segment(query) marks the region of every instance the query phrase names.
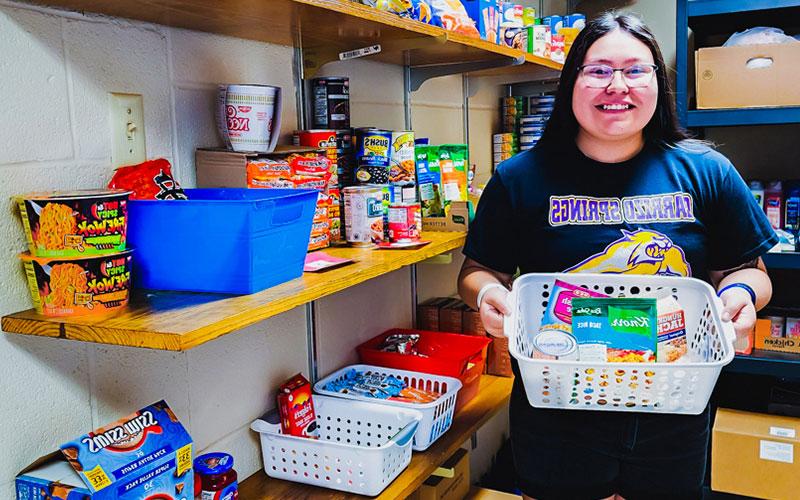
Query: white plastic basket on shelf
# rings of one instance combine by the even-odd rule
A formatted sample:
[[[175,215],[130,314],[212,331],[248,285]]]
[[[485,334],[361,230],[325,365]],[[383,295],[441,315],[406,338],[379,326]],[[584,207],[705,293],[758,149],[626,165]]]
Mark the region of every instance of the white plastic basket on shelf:
[[[711,286],[698,279],[639,275],[533,273],[520,276],[515,280],[509,297],[510,315],[505,317],[504,332],[509,339],[509,352],[518,362],[528,400],[533,407],[687,414],[700,414],[705,408],[722,368],[733,359],[735,334],[731,322],[721,322],[722,303]],[[613,296],[651,296],[661,290],[670,290],[684,309],[688,353],[676,363],[603,363],[562,360],[533,359],[532,336],[539,331],[542,318],[549,302],[555,279]]]
[[[413,449],[417,451],[424,451],[448,430],[452,424],[456,402],[457,394],[462,386],[461,381],[455,378],[403,370],[367,365],[352,365],[342,369],[317,382],[314,387],[315,392],[329,396],[338,397],[416,410],[423,415],[414,438]],[[418,404],[376,399],[326,390],[325,386],[331,382],[343,379],[351,368],[361,372],[369,372],[384,375],[392,375],[402,380],[412,388],[441,393],[440,397],[433,402]]]
[[[410,464],[412,440],[422,416],[418,411],[317,395],[313,398],[320,438],[312,439],[281,434],[277,414],[272,414],[274,422],[261,419],[255,420],[250,427],[260,435],[265,473],[271,477],[375,497]]]

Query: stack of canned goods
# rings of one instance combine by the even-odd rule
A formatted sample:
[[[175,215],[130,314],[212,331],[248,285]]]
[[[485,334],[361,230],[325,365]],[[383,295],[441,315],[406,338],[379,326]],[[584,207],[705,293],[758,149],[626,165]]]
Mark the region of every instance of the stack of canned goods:
[[[420,240],[421,224],[421,208],[419,203],[411,202],[389,202],[389,185],[361,185],[346,187],[343,191],[346,239],[350,245],[358,247],[369,247],[383,243],[406,243]]]
[[[493,167],[496,168],[499,163],[508,159],[518,151],[518,146],[515,134],[509,133],[493,134]]]
[[[519,124],[520,117],[525,113],[527,102],[526,98],[521,96],[509,96],[501,99],[501,117],[503,125],[503,132],[510,133],[517,133]]]
[[[354,185],[377,185],[386,186],[388,191],[388,201],[392,203],[412,203],[417,201],[415,161],[415,147],[413,131],[392,131],[370,127],[356,129],[353,135],[355,156],[355,166]]]
[[[547,121],[552,113],[555,97],[552,95],[529,96],[529,114],[522,116],[520,120],[519,135],[519,142],[521,151],[527,150],[533,148],[540,139]]]

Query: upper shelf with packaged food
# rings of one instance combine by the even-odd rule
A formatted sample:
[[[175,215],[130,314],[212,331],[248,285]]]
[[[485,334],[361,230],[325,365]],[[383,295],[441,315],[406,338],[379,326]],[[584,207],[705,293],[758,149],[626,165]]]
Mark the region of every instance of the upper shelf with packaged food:
[[[485,63],[485,66],[464,67],[461,72],[483,72],[495,74],[507,71],[520,72],[545,68],[561,70],[561,63],[545,57],[411,19],[348,0],[274,0],[259,2],[236,0],[222,3],[212,0],[155,0],[147,2],[123,2],[104,0],[44,0],[34,2],[70,9],[145,21],[165,25],[302,48],[305,62],[305,77],[311,77],[316,70],[327,62],[367,55],[372,59],[395,64],[409,64],[414,67],[460,63]]]

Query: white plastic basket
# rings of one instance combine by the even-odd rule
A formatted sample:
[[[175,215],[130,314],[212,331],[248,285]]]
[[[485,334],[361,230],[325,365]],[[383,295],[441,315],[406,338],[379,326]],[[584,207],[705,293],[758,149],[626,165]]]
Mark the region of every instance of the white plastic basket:
[[[410,371],[367,365],[353,365],[341,369],[316,383],[314,387],[315,392],[325,395],[375,403],[385,405],[418,410],[423,415],[414,438],[413,451],[424,451],[448,430],[452,424],[457,394],[462,386],[461,381],[455,378]],[[328,383],[344,378],[345,374],[352,369],[361,372],[370,372],[382,375],[392,375],[402,380],[408,385],[413,388],[441,393],[440,397],[435,401],[429,403],[417,404],[376,399],[330,391],[323,389]]]
[[[319,486],[363,495],[376,496],[407,467],[411,459],[411,443],[422,416],[418,411],[317,395],[313,398],[320,435],[319,440],[281,434],[276,412],[271,415],[270,421],[259,419],[251,423],[251,428],[260,434],[264,469],[267,475],[276,478]]]
[[[721,321],[722,304],[711,286],[697,279],[638,275],[533,273],[520,276],[515,280],[509,297],[510,315],[505,317],[504,332],[509,339],[509,352],[518,362],[529,403],[540,408],[579,409],[683,414],[700,414],[705,408],[722,368],[733,359],[735,334],[732,323]],[[539,330],[555,279],[613,296],[651,296],[659,290],[670,289],[684,310],[687,336],[687,354],[677,363],[606,363],[537,359],[532,358],[532,338]]]

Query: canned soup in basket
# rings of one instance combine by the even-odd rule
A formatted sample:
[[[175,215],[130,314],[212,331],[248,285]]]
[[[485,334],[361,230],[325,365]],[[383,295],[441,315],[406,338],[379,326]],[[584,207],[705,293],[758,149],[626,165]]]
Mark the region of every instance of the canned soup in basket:
[[[571,274],[527,274],[516,279],[509,300],[513,312],[506,317],[505,333],[510,339],[510,352],[518,361],[529,402],[537,407],[682,413],[698,414],[704,409],[722,367],[733,358],[733,342],[735,335],[731,324],[720,320],[722,305],[711,286],[697,279],[668,277]]]

